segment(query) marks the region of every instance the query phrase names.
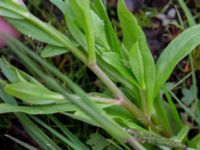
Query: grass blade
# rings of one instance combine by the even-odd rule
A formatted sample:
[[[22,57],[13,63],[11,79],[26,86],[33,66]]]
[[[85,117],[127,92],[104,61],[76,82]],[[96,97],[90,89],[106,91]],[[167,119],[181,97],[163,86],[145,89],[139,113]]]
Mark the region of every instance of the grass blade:
[[[65,75],[63,75],[60,71],[53,67],[45,61],[43,60],[33,52],[32,51],[28,49],[18,41],[13,39],[14,38],[9,37],[9,45],[11,48],[18,56],[20,58],[35,71],[38,75],[39,76],[53,89],[59,93],[60,93],[66,98],[71,100],[71,96],[67,93],[65,89],[58,84],[55,80],[50,77],[46,76],[43,72],[36,67],[34,62],[31,60],[35,60],[39,63],[44,67],[48,69],[51,73],[58,77],[63,81],[67,83],[72,90],[73,91],[83,99],[80,101],[72,100],[71,102],[79,108],[86,114],[89,116],[108,132],[110,134],[114,137],[120,142],[128,142],[132,146],[142,150],[143,149],[144,149],[142,145],[141,145],[137,142],[126,132],[116,123],[107,116],[104,111],[103,111],[92,102],[90,98],[86,95],[84,91],[81,89],[75,84]]]
[[[6,134],[5,136],[13,141],[17,143],[23,147],[29,150],[38,150],[38,149],[20,140],[12,136]]]

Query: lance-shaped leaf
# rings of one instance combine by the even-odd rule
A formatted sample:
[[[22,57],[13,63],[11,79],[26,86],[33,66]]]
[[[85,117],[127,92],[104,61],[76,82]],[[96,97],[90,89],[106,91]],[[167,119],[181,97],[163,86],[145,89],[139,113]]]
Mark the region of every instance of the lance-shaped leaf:
[[[120,48],[118,39],[117,35],[112,26],[112,23],[110,21],[104,6],[103,5],[102,0],[95,0],[94,3],[95,8],[95,12],[97,12],[98,16],[103,20],[105,25],[104,26],[106,32],[106,36],[110,46],[112,50],[119,53],[120,52]]]
[[[3,103],[1,104],[0,105],[0,114],[6,113],[17,112],[21,112],[34,115],[48,114],[52,114],[62,112],[73,112],[78,110],[74,105],[70,104],[58,104],[39,106],[24,106],[12,105]]]
[[[46,43],[57,46],[63,46],[59,43],[48,34],[41,29],[37,27],[37,26],[26,20],[22,20],[14,19],[7,18],[7,19],[9,22],[10,23],[18,30],[29,37],[43,42]]]
[[[69,51],[67,49],[63,47],[59,47],[50,45],[47,45],[42,51],[41,56],[45,58],[50,57],[51,57],[63,54],[67,53]]]
[[[62,13],[64,14],[65,20],[67,24],[67,26],[69,30],[73,37],[76,41],[78,43],[84,48],[87,49],[86,42],[86,38],[83,32],[82,31],[77,25],[75,21],[75,17],[71,8],[69,4],[69,0],[64,0],[66,1],[60,0],[50,0],[55,6],[59,8]]]
[[[193,49],[200,44],[200,25],[196,25],[196,26],[191,27],[186,30],[173,40],[165,49],[159,58],[156,64],[157,74],[156,87],[155,96],[157,95],[159,91],[163,86],[171,74],[177,64],[185,57],[192,52]]]
[[[135,43],[134,43],[130,51],[129,60],[129,64],[130,62],[131,69],[136,78],[142,87],[144,88],[145,84],[144,77],[144,67],[143,60],[141,52],[139,48],[139,43],[137,42]]]
[[[156,74],[154,61],[150,51],[147,45],[147,44],[144,32],[142,30],[138,24],[137,20],[136,19],[132,13],[128,10],[124,2],[124,0],[119,0],[118,3],[118,14],[120,22],[121,27],[123,32],[123,43],[128,50],[130,50],[133,44],[138,41],[139,45],[139,48],[141,51],[142,56],[144,65],[144,76],[147,92],[147,99],[149,110],[150,111],[152,110],[153,104],[154,87],[155,83]]]
[[[124,66],[123,65],[121,61],[121,58],[119,54],[115,52],[106,52],[104,53],[103,53],[101,57],[103,58],[103,60],[113,67],[125,78],[130,81],[130,82],[138,87],[138,83],[137,82],[133,77],[132,75],[126,67]]]
[[[55,5],[61,10],[64,15],[67,25],[68,28],[70,32],[74,38],[83,48],[87,50],[86,41],[86,37],[84,32],[84,24],[81,20],[83,19],[83,16],[80,15],[79,11],[75,11],[71,6],[69,2],[69,0],[61,1],[63,0],[51,0],[51,2]],[[95,39],[96,46],[99,46],[104,47],[105,51],[106,50],[110,49],[107,41],[106,36],[104,25],[104,23],[94,11],[90,9],[92,22],[91,22],[93,27],[95,27],[93,30],[94,34],[96,41]],[[79,9],[77,6],[75,9]]]
[[[49,90],[36,84],[34,84],[26,82],[16,82],[18,83],[13,83],[6,86],[4,89],[5,92],[26,102],[26,103],[33,104],[41,105],[45,104],[60,103],[66,102],[66,101],[62,95],[58,94],[55,92]]]
[[[87,47],[88,51],[89,59],[89,63],[91,63],[91,64],[96,62],[95,45],[95,36],[92,21],[92,14],[90,10],[90,4],[89,0],[83,1],[73,0],[69,0],[70,5],[72,9],[73,13],[75,16],[77,24],[82,28],[86,36]]]
[[[34,115],[49,114],[59,113],[68,112],[75,112],[80,110],[75,106],[75,105],[67,103],[63,104],[54,104],[50,105],[34,106],[24,106],[14,105],[3,103],[1,104],[0,105],[0,114],[6,113],[17,112],[21,112]],[[109,104],[99,104],[97,105],[101,108],[106,108],[112,106]]]

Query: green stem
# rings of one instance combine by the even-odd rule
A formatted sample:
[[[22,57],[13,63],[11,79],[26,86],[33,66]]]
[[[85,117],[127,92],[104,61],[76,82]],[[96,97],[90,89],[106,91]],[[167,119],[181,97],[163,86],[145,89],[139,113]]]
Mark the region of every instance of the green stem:
[[[117,98],[118,100],[118,104],[124,107],[125,108],[135,116],[143,125],[147,127],[151,127],[154,130],[156,130],[156,128],[152,123],[143,113],[137,106],[128,99],[110,79],[101,69],[97,64],[92,64],[94,65],[90,65],[89,67],[101,80],[112,92]]]
[[[148,114],[148,112],[147,107],[148,109],[147,104],[146,93],[146,89],[141,89],[140,92],[141,102],[143,111],[145,115],[145,116],[149,116],[151,114]]]

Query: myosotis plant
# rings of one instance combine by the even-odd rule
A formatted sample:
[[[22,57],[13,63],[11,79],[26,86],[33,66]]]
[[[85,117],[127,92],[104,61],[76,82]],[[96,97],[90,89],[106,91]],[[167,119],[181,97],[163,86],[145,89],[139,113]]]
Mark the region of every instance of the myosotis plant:
[[[123,38],[121,42],[119,41],[116,33],[108,17],[105,9],[101,0],[96,0],[92,1],[86,0],[49,0],[62,12],[71,36],[71,38],[60,32],[51,25],[42,21],[30,13],[25,5],[20,5],[14,1],[8,0],[2,0],[0,3],[0,16],[4,16],[13,26],[26,35],[47,45],[41,53],[42,58],[26,47],[18,41],[8,36],[4,35],[14,53],[19,57],[27,68],[45,82],[44,86],[33,77],[9,64],[3,57],[0,61],[0,67],[3,73],[7,78],[9,82],[5,81],[1,83],[1,97],[5,102],[0,105],[0,113],[15,112],[21,123],[28,119],[23,113],[34,115],[61,113],[102,128],[106,131],[121,144],[127,143],[135,149],[146,149],[139,141],[159,146],[164,145],[170,147],[185,147],[183,139],[187,139],[188,127],[183,125],[173,102],[165,85],[170,75],[177,64],[181,60],[189,54],[200,42],[200,26],[196,25],[186,30],[178,36],[169,44],[155,63],[147,44],[146,38],[135,17],[128,11],[123,0],[118,0],[118,16],[123,34]],[[97,96],[86,93],[77,85],[72,82],[68,77],[53,66],[46,62],[44,58],[63,54],[72,52],[79,59],[97,76],[111,93],[104,96]],[[33,119],[38,123],[75,149],[74,145],[78,141],[71,143],[61,135],[41,122],[40,120]],[[12,103],[8,102],[5,94],[11,95]],[[164,101],[162,97],[163,90],[165,92],[168,102]],[[23,101],[23,105],[15,101],[13,96]],[[27,129],[32,138],[37,139],[36,135]],[[40,132],[44,140],[52,141]],[[174,123],[169,120],[174,120],[177,124],[177,128],[173,129]],[[45,147],[41,141],[36,141],[41,147]],[[50,72],[51,76],[42,71],[47,69]],[[67,87],[63,87],[60,83],[67,83]],[[78,142],[80,146],[86,148],[83,143]],[[197,116],[193,116],[193,119],[198,122]],[[36,130],[41,130],[32,124]],[[56,144],[52,144],[57,149],[59,149]],[[62,127],[58,121],[53,120]],[[186,144],[190,145],[188,139]],[[116,83],[121,83],[118,87]],[[17,113],[22,112],[22,116]]]

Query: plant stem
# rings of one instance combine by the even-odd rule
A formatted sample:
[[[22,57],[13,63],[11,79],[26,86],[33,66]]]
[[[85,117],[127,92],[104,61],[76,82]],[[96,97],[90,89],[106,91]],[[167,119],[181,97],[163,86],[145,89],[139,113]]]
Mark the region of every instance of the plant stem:
[[[148,127],[151,126],[154,130],[155,128],[151,122],[152,121],[148,120],[140,109],[138,109],[138,107],[127,98],[126,97],[112,81],[101,69],[97,64],[93,64],[89,66],[88,66],[101,80],[112,92],[117,98],[118,100],[118,104],[124,107],[136,117],[143,125]]]
[[[145,115],[145,116],[149,116],[150,114],[148,112],[148,108],[146,96],[146,89],[141,89],[140,94],[142,106],[143,111]]]
[[[137,144],[136,145],[134,141],[136,141],[135,138],[131,138],[129,139],[128,139],[127,143],[131,146],[136,150],[147,150],[143,147],[140,146],[142,145]]]

